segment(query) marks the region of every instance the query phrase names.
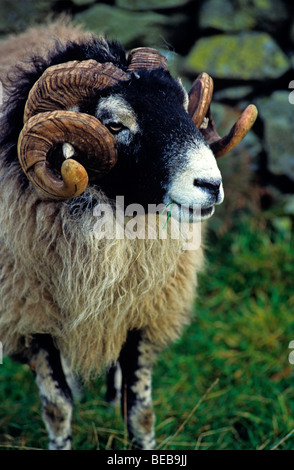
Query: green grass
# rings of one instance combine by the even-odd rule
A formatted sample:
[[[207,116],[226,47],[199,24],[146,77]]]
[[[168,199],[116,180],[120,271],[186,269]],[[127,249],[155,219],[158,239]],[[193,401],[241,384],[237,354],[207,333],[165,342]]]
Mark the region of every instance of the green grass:
[[[209,235],[206,272],[201,276],[193,323],[185,330],[181,340],[169,347],[160,357],[155,367],[153,393],[155,410],[157,418],[156,431],[158,448],[167,450],[208,449],[234,449],[238,450],[265,449],[294,449],[294,367],[289,362],[289,342],[294,339],[294,273],[294,246],[290,225],[277,223],[278,219],[272,214],[242,215],[230,229],[220,236],[211,231]],[[24,366],[16,364],[4,357],[0,370],[0,448],[47,448],[47,437],[42,421],[38,396],[31,372]],[[128,449],[129,445],[118,407],[112,407],[104,402],[105,385],[102,378],[91,385],[75,408],[73,427],[73,445],[75,449]]]

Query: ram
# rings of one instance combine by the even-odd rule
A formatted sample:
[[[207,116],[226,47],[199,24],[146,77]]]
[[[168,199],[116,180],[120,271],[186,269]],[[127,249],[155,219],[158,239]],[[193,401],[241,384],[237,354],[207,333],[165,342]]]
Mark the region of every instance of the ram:
[[[244,137],[256,118],[256,109],[252,104],[246,109],[228,135],[221,139],[216,131],[210,112],[213,81],[205,72],[199,76],[188,95],[178,79],[174,79],[167,70],[165,57],[155,49],[139,48],[127,53],[117,42],[107,41],[58,23],[47,28],[33,29],[1,44],[1,71],[6,95],[1,117],[0,162],[1,199],[0,224],[0,274],[1,278],[0,337],[5,354],[30,365],[39,388],[44,420],[48,430],[51,449],[71,449],[72,400],[71,375],[78,375],[85,381],[108,369],[108,397],[113,398],[114,371],[121,371],[121,401],[131,442],[135,448],[150,449],[155,446],[151,385],[152,367],[159,352],[180,335],[183,328],[190,321],[198,274],[203,264],[203,248],[185,249],[185,235],[172,236],[172,220],[189,227],[213,215],[215,206],[223,201],[222,179],[214,157],[227,153]],[[131,216],[124,212],[129,205],[143,208],[136,217],[136,224],[145,227],[150,206],[166,206],[165,236],[136,236],[136,232],[117,237],[97,229],[107,221],[110,228],[120,217],[120,228],[126,228]],[[161,213],[154,213],[155,230],[164,223]],[[117,196],[123,200],[123,206],[116,207]],[[58,38],[52,41],[53,32]]]

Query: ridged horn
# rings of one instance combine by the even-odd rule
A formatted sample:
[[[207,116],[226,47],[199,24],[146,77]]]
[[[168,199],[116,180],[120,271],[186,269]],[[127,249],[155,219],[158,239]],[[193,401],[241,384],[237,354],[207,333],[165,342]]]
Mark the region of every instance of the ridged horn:
[[[256,120],[258,115],[258,111],[255,105],[251,104],[246,107],[246,108],[231,129],[227,135],[221,138],[217,132],[215,126],[210,110],[208,114],[209,119],[207,129],[200,129],[204,137],[209,144],[216,158],[218,158],[225,155],[234,149],[243,139],[247,134],[252,127]]]
[[[23,170],[31,182],[51,198],[58,199],[64,199],[76,197],[84,191],[88,184],[88,174],[84,166],[71,158],[64,161],[61,167],[61,180],[51,167],[48,161],[49,154],[60,144],[68,142],[80,153],[87,156],[90,169],[94,160],[95,164],[95,175],[102,176],[110,171],[117,161],[117,155],[114,136],[94,117],[86,114],[69,111],[55,111],[41,113],[30,118],[25,124],[20,134],[18,142],[18,152],[19,160]]]
[[[203,73],[197,77],[193,84],[189,93],[189,99],[188,112],[197,128],[201,128],[200,127],[203,121],[206,116],[212,99],[213,89],[213,80],[207,73]]]
[[[30,91],[26,104],[24,114],[24,122],[34,115],[42,112],[53,111],[57,109],[64,110],[71,108],[92,97],[94,92],[116,84],[121,81],[125,81],[131,79],[128,74],[111,63],[98,63],[94,60],[88,60],[86,61],[73,61],[48,67]]]
[[[158,50],[151,48],[144,47],[140,47],[134,49],[129,52],[128,57],[128,67],[127,72],[134,72],[140,69],[149,69],[147,70],[159,68],[166,69],[166,58]]]
[[[213,90],[213,80],[207,73],[203,73],[197,77],[197,78],[193,84],[189,93],[189,100],[188,111],[193,121],[204,137],[210,146],[216,158],[220,157],[228,153],[238,145],[250,130],[256,120],[258,113],[256,106],[251,104],[243,111],[240,117],[232,127],[229,133],[225,137],[221,138],[216,130],[210,108]],[[202,125],[205,117],[207,121],[206,125]]]

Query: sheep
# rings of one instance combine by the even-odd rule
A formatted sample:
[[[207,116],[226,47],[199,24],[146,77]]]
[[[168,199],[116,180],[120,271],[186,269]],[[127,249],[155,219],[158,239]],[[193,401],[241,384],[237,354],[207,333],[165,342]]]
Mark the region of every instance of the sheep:
[[[184,250],[185,236],[172,237],[169,223],[165,223],[165,237],[120,237],[102,236],[96,231],[99,219],[110,224],[117,220],[120,209],[113,204],[118,196],[123,196],[122,228],[131,220],[124,208],[134,204],[146,210],[152,204],[170,208],[171,219],[189,227],[210,217],[223,199],[222,179],[214,157],[226,153],[245,136],[257,116],[253,105],[247,108],[228,135],[221,139],[216,132],[209,106],[212,94],[213,80],[204,72],[194,83],[188,96],[179,80],[172,77],[166,69],[165,58],[157,50],[145,48],[134,49],[128,55],[119,43],[85,33],[72,26],[57,23],[33,29],[2,42],[0,71],[5,91],[5,101],[1,116],[0,152],[1,208],[0,278],[1,292],[0,317],[0,337],[4,354],[29,365],[34,373],[40,396],[44,421],[48,432],[50,449],[71,449],[72,393],[72,373],[86,382],[106,370],[108,374],[108,399],[115,397],[114,376],[121,372],[121,410],[126,411],[128,434],[135,449],[153,449],[155,445],[151,382],[153,366],[159,353],[179,337],[184,327],[189,324],[197,285],[197,275],[203,267],[203,248]],[[147,213],[136,216],[145,231]],[[193,221],[193,205],[200,207],[201,214]],[[155,229],[162,225],[161,214],[155,214]]]

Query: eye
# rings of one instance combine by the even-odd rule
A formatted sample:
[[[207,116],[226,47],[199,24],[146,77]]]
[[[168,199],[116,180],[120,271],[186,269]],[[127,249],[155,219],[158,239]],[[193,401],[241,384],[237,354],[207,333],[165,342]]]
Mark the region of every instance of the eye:
[[[111,133],[116,134],[120,132],[122,130],[127,128],[123,125],[123,124],[115,122],[109,122],[111,123],[107,123],[106,126],[109,130]]]

